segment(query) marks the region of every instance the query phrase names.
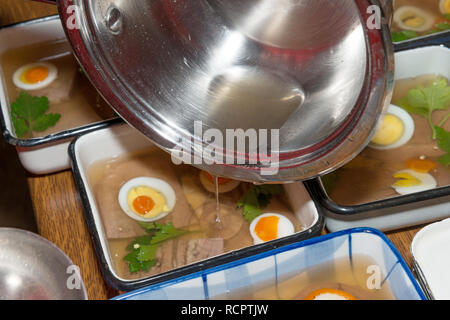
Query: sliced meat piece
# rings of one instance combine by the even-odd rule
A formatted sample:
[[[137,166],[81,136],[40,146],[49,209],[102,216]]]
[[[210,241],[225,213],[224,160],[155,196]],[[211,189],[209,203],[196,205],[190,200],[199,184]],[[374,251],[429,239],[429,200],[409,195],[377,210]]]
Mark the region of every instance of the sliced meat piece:
[[[152,274],[157,274],[171,270],[175,267],[174,261],[174,257],[175,241],[172,240],[165,243],[161,245],[161,246],[158,250],[157,256],[158,258],[158,263],[151,271]]]
[[[177,267],[179,267],[203,260],[222,254],[224,251],[224,240],[217,238],[209,238],[207,239],[181,240],[178,240],[178,244],[176,258],[176,263]]]

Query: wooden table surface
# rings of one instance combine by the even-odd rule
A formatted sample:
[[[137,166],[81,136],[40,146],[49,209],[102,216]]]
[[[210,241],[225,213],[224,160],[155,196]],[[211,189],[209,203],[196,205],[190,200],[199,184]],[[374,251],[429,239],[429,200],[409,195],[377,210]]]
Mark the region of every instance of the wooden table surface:
[[[81,275],[86,287],[89,299],[103,300],[111,298],[120,294],[106,284],[100,270],[85,220],[81,202],[70,170],[55,174],[44,176],[28,176],[28,183],[35,213],[36,221],[39,233],[62,249],[80,269]],[[25,0],[0,0],[0,26],[59,13],[56,6]]]
[[[108,286],[105,282],[100,270],[84,217],[82,206],[73,178],[71,171],[65,171],[60,173],[44,176],[29,176],[28,181],[39,233],[54,243],[64,251],[80,269],[90,299],[107,299],[120,294]],[[0,0],[0,25],[4,25],[57,13],[56,7],[27,0]],[[420,227],[388,233],[388,236],[399,250],[410,266],[411,256],[409,250],[412,239]]]

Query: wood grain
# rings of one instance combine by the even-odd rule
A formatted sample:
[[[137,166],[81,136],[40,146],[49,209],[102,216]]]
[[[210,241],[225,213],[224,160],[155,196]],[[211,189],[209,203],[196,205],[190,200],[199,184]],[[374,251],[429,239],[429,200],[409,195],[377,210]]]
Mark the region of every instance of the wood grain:
[[[71,171],[66,171],[57,174],[35,177],[29,177],[28,181],[36,219],[38,230],[41,235],[57,245],[60,248],[70,257],[74,264],[80,267],[81,275],[86,286],[89,299],[93,299],[97,300],[110,298],[119,294],[117,291],[113,290],[107,286],[102,276],[84,217],[81,201],[75,185]]]
[[[67,171],[47,176],[28,176],[28,183],[33,204],[38,232],[59,247],[68,255],[75,265],[80,267],[81,275],[86,287],[89,299],[101,300],[111,298],[119,293],[108,286],[105,282],[98,264],[95,253],[85,220],[83,210],[71,171]],[[58,12],[56,6],[25,0],[0,0],[0,25],[4,25],[32,19],[55,14]]]
[[[45,16],[57,14],[58,11],[56,6],[42,3],[34,2],[30,0],[0,0],[0,25],[6,25],[18,22],[37,18]]]
[[[410,247],[413,239],[417,232],[421,230],[425,226],[417,226],[415,227],[402,230],[398,230],[394,232],[387,233],[388,238],[390,239],[397,248],[411,269],[412,267],[412,256],[410,251]]]
[[[64,251],[80,269],[90,299],[106,299],[115,296],[118,292],[110,288],[105,282],[101,274],[84,217],[82,206],[70,170],[52,175],[35,177],[29,175],[28,180],[39,233],[54,243]],[[8,24],[57,13],[56,7],[27,0],[0,0],[0,25]],[[421,227],[388,233],[388,236],[409,264],[411,265],[410,245],[413,237]]]

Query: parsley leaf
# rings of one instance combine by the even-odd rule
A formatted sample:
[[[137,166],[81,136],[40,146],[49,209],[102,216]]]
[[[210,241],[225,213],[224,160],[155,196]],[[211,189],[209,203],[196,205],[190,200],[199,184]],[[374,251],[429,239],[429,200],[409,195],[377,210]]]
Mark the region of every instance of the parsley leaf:
[[[155,265],[156,265],[157,261],[156,259],[145,261],[140,261],[137,259],[138,251],[132,251],[131,253],[124,257],[124,260],[127,261],[130,273],[134,273],[140,271],[148,271]]]
[[[237,205],[238,208],[243,208],[243,215],[245,219],[249,222],[250,222],[258,216],[261,215],[262,211],[259,205],[258,196],[257,190],[252,186],[248,191],[240,200]]]
[[[128,251],[132,251],[133,250],[135,245],[150,245],[151,243],[151,236],[146,235],[137,238],[130,243],[126,248]]]
[[[139,225],[149,233],[153,235],[149,244],[154,244],[175,238],[184,234],[188,232],[184,230],[176,229],[170,221],[168,224],[160,224],[156,222],[148,223],[143,222],[139,222]]]
[[[449,166],[450,164],[450,132],[449,132],[444,129],[440,127],[436,126],[435,129],[436,134],[438,141],[438,145],[442,150],[446,152],[447,153],[438,160],[444,165]]]
[[[259,194],[262,194],[268,196],[278,195],[281,194],[282,190],[283,190],[281,185],[273,184],[267,184],[265,185],[256,185],[254,186],[258,191]]]
[[[420,86],[416,88],[409,90],[408,95],[395,103],[407,111],[407,112],[425,117],[428,121],[433,132],[433,139],[439,139],[438,146],[447,153],[450,153],[450,134],[445,129],[441,128],[450,117],[448,113],[436,126],[433,122],[432,116],[434,111],[448,109],[450,105],[450,87],[447,80],[443,78],[439,78],[430,85],[426,87]],[[450,165],[449,155],[444,155],[440,160],[440,162],[446,165]]]
[[[19,95],[17,99],[11,104],[11,108],[12,112],[19,117],[24,119],[28,121],[32,121],[36,120],[39,116],[43,114],[48,110],[49,106],[49,102],[47,97],[36,97],[32,96],[23,90]]]
[[[450,30],[450,23],[446,21],[447,22],[440,23],[435,25],[435,28],[438,29],[439,32],[442,31]]]
[[[450,153],[446,153],[446,154],[442,156],[439,160],[439,162],[443,164],[443,165],[450,166]]]
[[[129,271],[133,273],[140,271],[148,271],[157,264],[157,258],[156,256],[158,248],[165,242],[180,236],[186,234],[188,231],[175,228],[172,223],[164,224],[160,224],[155,222],[149,223],[140,222],[139,224],[149,235],[140,236],[135,239],[127,246],[127,250],[131,252],[123,259],[128,263]]]
[[[53,114],[45,114],[38,117],[34,123],[32,127],[32,130],[36,132],[42,132],[46,130],[48,128],[53,126],[58,122],[61,117],[61,115],[59,114],[55,114],[51,113]]]
[[[53,113],[46,114],[49,108],[49,102],[47,97],[36,97],[31,95],[24,91],[22,91],[17,98],[11,105],[11,118],[17,137],[22,138],[26,136],[31,136],[31,131],[41,132],[55,125],[62,115]]]
[[[176,229],[171,222],[165,225],[154,223],[158,225],[158,230],[153,236],[151,242],[151,244],[159,244],[166,241],[171,239],[176,238],[187,233],[187,231],[183,230]]]
[[[435,81],[429,86],[427,87],[420,86],[416,88],[409,91],[407,98],[408,104],[414,108],[425,109],[430,113],[436,110],[443,110],[447,108],[450,101],[450,88],[447,84],[447,80],[442,78]]]
[[[146,222],[138,222],[138,223],[145,231],[149,233],[153,233],[159,230],[158,225],[158,223],[154,222],[150,223]]]
[[[243,215],[246,220],[251,223],[255,218],[262,214],[262,209],[266,207],[270,202],[272,196],[279,195],[282,191],[282,187],[279,185],[271,185],[253,185],[242,198],[238,201],[237,207],[243,209]]]
[[[405,31],[396,32],[392,32],[392,38],[393,42],[399,42],[412,39],[417,37],[419,36],[417,32],[413,31],[403,30]]]
[[[21,138],[22,137],[26,135],[29,130],[27,122],[23,119],[17,117],[12,114],[11,113],[11,118],[13,126],[14,126],[17,137]]]
[[[159,245],[141,245],[139,248],[137,255],[137,260],[141,262],[143,262],[152,260],[156,260],[156,254],[157,250],[159,247]]]
[[[412,114],[416,114],[424,117],[428,117],[428,112],[429,114],[428,108],[415,106],[412,104],[410,104],[408,96],[405,97],[397,101],[396,104],[404,109],[408,112]]]

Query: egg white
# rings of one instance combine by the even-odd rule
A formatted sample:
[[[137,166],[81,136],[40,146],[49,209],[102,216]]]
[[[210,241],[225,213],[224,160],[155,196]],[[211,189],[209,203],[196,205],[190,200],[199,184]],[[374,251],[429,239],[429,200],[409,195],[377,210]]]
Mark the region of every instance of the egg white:
[[[150,222],[158,220],[168,215],[173,209],[175,205],[176,201],[176,195],[174,190],[168,183],[163,180],[155,178],[147,177],[139,177],[130,180],[124,184],[121,188],[119,192],[118,198],[119,204],[121,208],[127,215],[136,220],[146,222]],[[163,212],[155,217],[150,218],[146,218],[139,215],[134,212],[128,205],[127,198],[129,193],[131,189],[139,186],[145,186],[157,190],[163,194],[166,200],[167,205],[169,209],[167,212]]]
[[[423,32],[428,30],[433,27],[434,19],[432,15],[425,11],[419,8],[414,6],[410,6],[406,5],[399,8],[395,10],[393,19],[396,24],[402,29],[407,30],[419,32]],[[425,21],[423,26],[416,27],[408,26],[403,23],[402,19],[403,15],[407,11],[412,11],[415,15],[423,17]]]
[[[44,88],[51,84],[57,77],[58,73],[56,66],[50,63],[46,62],[38,62],[36,63],[28,64],[21,67],[14,72],[13,77],[13,81],[15,85],[19,88],[26,90],[36,90]],[[22,82],[20,78],[23,73],[28,70],[40,66],[46,67],[49,71],[49,74],[44,80],[34,84],[30,84]]]
[[[267,213],[259,216],[252,221],[250,225],[250,232],[253,239],[255,245],[258,244],[264,243],[264,241],[258,237],[258,236],[254,230],[259,220],[262,218],[270,216],[275,216],[279,218],[277,232],[277,239],[291,235],[295,233],[295,229],[294,226],[290,220],[284,216],[279,214],[271,213]]]
[[[386,114],[390,114],[395,116],[400,119],[403,123],[404,131],[402,135],[399,140],[392,144],[388,145],[381,145],[370,142],[369,146],[370,148],[381,150],[387,150],[401,147],[410,141],[414,134],[415,130],[415,126],[414,121],[410,114],[406,111],[400,107],[391,104],[388,108]],[[382,122],[381,120],[380,126]]]
[[[320,294],[313,299],[316,300],[336,300],[334,301],[341,300],[349,300],[345,297],[334,293],[322,293],[324,294]]]
[[[421,181],[421,184],[417,186],[407,187],[402,187],[392,186],[397,193],[401,195],[407,195],[409,194],[421,192],[433,189],[437,187],[437,182],[435,178],[431,175],[427,173],[420,173],[413,170],[407,169],[408,170],[403,170],[396,173],[407,173]]]

